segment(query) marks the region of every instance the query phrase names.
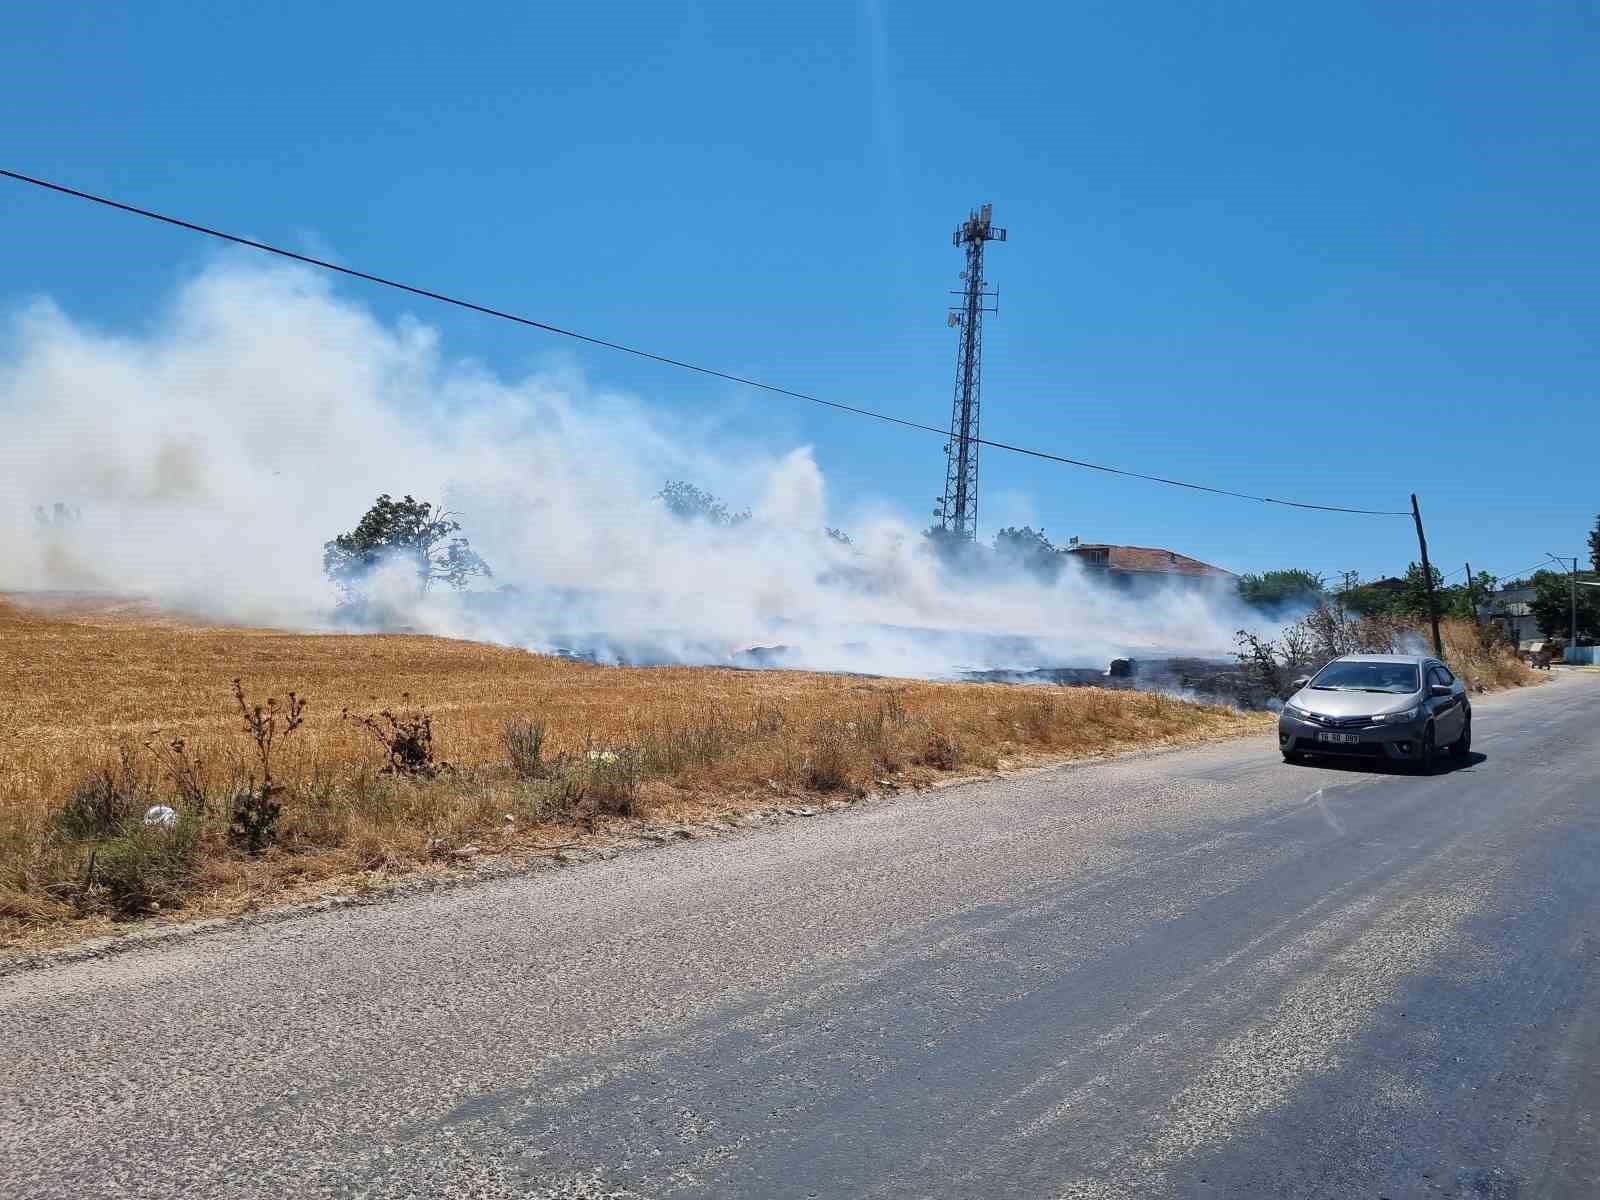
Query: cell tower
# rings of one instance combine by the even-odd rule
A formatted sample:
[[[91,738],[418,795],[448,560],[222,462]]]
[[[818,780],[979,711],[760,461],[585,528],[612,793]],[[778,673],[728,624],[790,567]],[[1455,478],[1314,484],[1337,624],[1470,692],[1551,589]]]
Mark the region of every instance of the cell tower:
[[[959,330],[957,369],[947,454],[946,486],[936,515],[945,533],[970,541],[976,541],[981,364],[981,327],[983,313],[998,311],[998,291],[987,291],[983,274],[984,246],[987,241],[1006,241],[1007,230],[992,226],[992,205],[985,204],[954,231],[953,245],[965,247],[966,269],[960,276],[965,288],[950,294],[963,297],[959,306],[952,305],[947,324]]]

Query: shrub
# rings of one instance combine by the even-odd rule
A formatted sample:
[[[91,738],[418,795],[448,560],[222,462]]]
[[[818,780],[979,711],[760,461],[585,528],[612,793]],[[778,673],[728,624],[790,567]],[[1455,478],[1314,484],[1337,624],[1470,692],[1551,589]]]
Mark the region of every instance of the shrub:
[[[397,712],[387,708],[379,712],[362,715],[352,714],[348,708],[342,711],[341,718],[367,731],[384,748],[387,760],[383,769],[385,773],[431,777],[446,764],[436,762],[431,716],[424,708],[402,708]],[[410,702],[409,693],[402,693],[402,702]]]
[[[938,770],[953,771],[959,766],[962,759],[962,751],[958,742],[950,736],[937,731],[931,732],[918,760],[922,764]]]
[[[63,805],[55,814],[54,827],[60,836],[71,842],[95,841],[112,836],[138,811],[140,784],[130,751],[124,746],[118,761],[102,763],[90,770],[70,791]]]
[[[801,773],[808,787],[823,792],[837,790],[851,784],[853,762],[851,730],[841,721],[821,721],[815,725]]]
[[[637,811],[639,794],[643,776],[641,754],[631,747],[618,750],[590,750],[586,757],[588,765],[584,791],[590,821],[600,813],[631,817]]]
[[[504,722],[501,729],[501,740],[513,769],[519,777],[530,780],[543,778],[548,770],[542,756],[545,736],[545,727],[544,723],[520,718],[511,718]]]
[[[275,789],[265,785],[253,784],[235,792],[230,805],[229,838],[237,847],[252,855],[260,855],[276,837],[276,827],[282,812],[282,806],[274,796]]]
[[[121,835],[97,848],[92,855],[80,904],[89,908],[105,907],[124,915],[138,914],[156,906],[173,907],[180,905],[193,883],[199,847],[199,823],[191,817],[183,817],[173,827],[147,826],[141,821],[129,821]]]

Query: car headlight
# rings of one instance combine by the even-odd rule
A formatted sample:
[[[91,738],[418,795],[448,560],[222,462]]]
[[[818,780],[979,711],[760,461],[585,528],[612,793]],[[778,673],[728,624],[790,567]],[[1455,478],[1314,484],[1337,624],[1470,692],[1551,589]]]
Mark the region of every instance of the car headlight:
[[[1309,711],[1292,703],[1285,703],[1284,710],[1293,716],[1304,719],[1311,716]]]
[[[1403,723],[1413,721],[1420,715],[1420,705],[1403,711],[1379,715],[1376,719],[1379,723]]]

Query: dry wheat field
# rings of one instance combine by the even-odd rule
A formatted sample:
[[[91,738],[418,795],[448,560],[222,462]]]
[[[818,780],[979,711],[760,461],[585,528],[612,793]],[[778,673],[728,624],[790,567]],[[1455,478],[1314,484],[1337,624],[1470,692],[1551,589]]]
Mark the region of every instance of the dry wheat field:
[[[611,668],[476,643],[409,635],[304,634],[203,624],[132,601],[66,596],[0,597],[0,945],[36,947],[108,930],[114,921],[194,919],[351,889],[370,889],[395,876],[615,835],[642,821],[692,821],[821,794],[837,797],[1142,746],[1184,743],[1268,729],[1268,718],[1128,691],[940,683],[795,672],[673,667]],[[264,763],[257,734],[272,740]]]

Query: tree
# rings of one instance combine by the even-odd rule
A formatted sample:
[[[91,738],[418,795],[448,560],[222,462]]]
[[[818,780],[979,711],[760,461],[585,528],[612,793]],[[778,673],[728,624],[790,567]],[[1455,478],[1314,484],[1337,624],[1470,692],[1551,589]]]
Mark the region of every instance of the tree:
[[[1326,581],[1320,573],[1299,569],[1283,569],[1256,574],[1248,573],[1241,576],[1238,583],[1238,591],[1242,600],[1253,607],[1269,611],[1291,606],[1304,607],[1314,604],[1325,596]]]
[[[1395,597],[1393,592],[1370,584],[1355,583],[1339,591],[1337,598],[1340,604],[1351,612],[1366,616],[1378,616],[1390,612],[1395,606]]]
[[[1415,618],[1428,615],[1428,579],[1419,563],[1413,561],[1408,566],[1403,588],[1396,594],[1394,601],[1395,610],[1409,617]],[[1440,569],[1430,565],[1429,574],[1431,575],[1432,585],[1441,614],[1444,610],[1443,599],[1439,594],[1442,590],[1443,578]]]
[[[942,566],[953,571],[967,575],[978,575],[992,568],[992,560],[984,548],[958,531],[948,529],[940,525],[932,525],[923,532],[923,544]]]
[[[493,576],[488,564],[471,548],[467,538],[456,536],[462,526],[452,513],[406,494],[399,502],[386,493],[379,496],[353,531],[340,535],[324,545],[324,572],[350,602],[360,596],[365,582],[373,571],[389,562],[403,562],[415,572],[419,592],[425,593],[434,582],[444,582],[457,589],[464,589],[472,578]]]
[[[995,535],[993,544],[996,558],[1002,566],[1029,571],[1043,579],[1052,579],[1060,572],[1063,562],[1063,554],[1050,542],[1042,528],[1036,530],[1030,526],[1001,528]]]
[[[724,528],[737,526],[751,519],[749,509],[737,513],[730,511],[726,503],[716,496],[685,481],[673,480],[666,483],[656,496],[673,516],[685,521],[702,521],[710,525]]]
[[[1600,514],[1597,514],[1594,529],[1587,535],[1592,569],[1600,573]]]
[[[1043,553],[1054,553],[1056,549],[1046,536],[1043,528],[1036,530],[1030,526],[1001,528],[995,535],[994,547],[997,552],[1004,554],[1011,554],[1021,557],[1029,557]]]
[[[1570,577],[1564,572],[1540,570],[1531,579],[1536,593],[1528,606],[1545,638],[1559,638],[1572,645],[1571,626],[1572,593]],[[1577,588],[1577,614],[1580,639],[1594,639],[1600,636],[1600,589],[1581,587]]]
[[[1468,619],[1476,619],[1478,610],[1484,607],[1495,588],[1495,579],[1488,571],[1479,571],[1467,582],[1444,589],[1439,598],[1441,614]]]

